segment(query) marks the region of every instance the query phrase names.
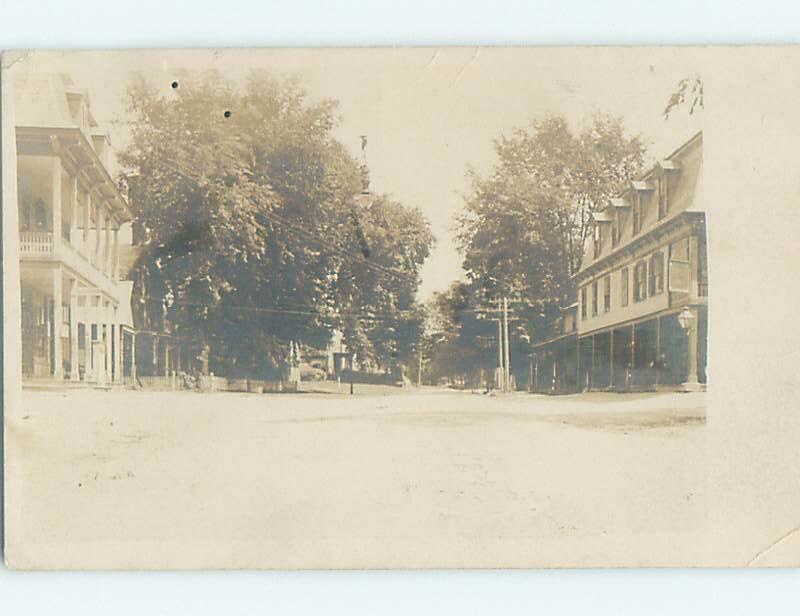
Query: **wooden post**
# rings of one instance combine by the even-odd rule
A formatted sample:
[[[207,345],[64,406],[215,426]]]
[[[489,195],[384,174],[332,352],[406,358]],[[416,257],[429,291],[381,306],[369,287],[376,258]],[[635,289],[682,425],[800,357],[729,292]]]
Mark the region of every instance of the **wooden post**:
[[[152,365],[151,376],[157,376],[157,362],[158,344],[158,340],[156,334],[151,334],[152,340]]]
[[[511,391],[510,364],[509,331],[508,318],[508,301],[507,297],[503,297],[503,312],[504,334],[504,343],[505,351],[504,358],[505,362],[504,383],[504,391]]]
[[[636,333],[635,322],[631,326],[631,361],[630,376],[629,387],[633,387],[635,379],[635,374],[636,364],[635,357],[636,339],[635,335]]]
[[[534,370],[533,365],[534,361],[533,359],[533,355],[529,355],[529,380],[528,389],[529,393],[533,392],[534,388]]]
[[[612,328],[609,333],[610,338],[609,357],[609,389],[614,389],[614,329]]]
[[[121,365],[122,365],[121,342],[122,337],[121,335],[118,314],[119,312],[117,306],[113,310],[114,315],[113,332],[113,340],[114,344],[113,349],[113,365],[114,369],[113,376],[113,382],[122,382]]]
[[[655,384],[657,387],[660,383],[660,366],[661,362],[660,339],[660,325],[661,317],[656,317],[656,342],[655,379]]]
[[[422,383],[422,342],[421,339],[419,344],[418,365],[418,387],[421,387]]]
[[[552,376],[551,391],[557,391],[557,384],[558,374],[557,370],[558,360],[558,352],[556,347],[552,352],[553,363],[552,368]]]
[[[113,358],[112,355],[112,333],[111,310],[110,303],[106,303],[104,307],[105,333],[104,341],[105,353],[104,371],[106,384],[111,382]]]
[[[699,388],[699,382],[697,377],[698,367],[698,310],[693,307],[688,309],[693,317],[687,331],[688,337],[688,371],[687,380],[685,384],[689,389]]]
[[[75,245],[77,238],[78,216],[79,216],[78,207],[78,182],[77,175],[72,176],[70,186],[70,207],[71,211],[69,240],[70,244]]]
[[[62,276],[61,267],[57,266],[53,271],[52,283],[53,293],[53,354],[53,377],[58,380],[63,378],[63,363],[61,342],[62,308]]]
[[[77,306],[77,293],[76,295],[77,280],[73,277],[70,281],[70,308],[69,312],[70,320],[70,380],[75,381],[80,381],[79,368],[79,356]]]
[[[113,231],[113,242],[112,271],[112,276],[114,281],[119,281],[119,228],[115,228]]]
[[[501,318],[502,309],[501,300],[498,298],[498,360],[497,383],[498,389],[503,390],[505,389],[504,380],[505,371],[504,370],[503,338],[502,317]]]
[[[136,334],[134,330],[131,335],[131,377],[132,383],[135,387],[137,378],[136,353]]]
[[[86,201],[83,213],[83,253],[87,258],[90,257],[88,250],[88,238],[90,222],[90,211],[92,206],[91,199],[91,191],[87,191],[86,196]]]
[[[98,203],[94,203],[95,221],[95,240],[93,260],[94,265],[99,268],[101,240],[101,235],[100,228],[101,230],[102,208]]]
[[[54,255],[58,255],[62,237],[62,197],[61,193],[62,175],[61,157],[57,154],[52,157],[52,242]]]
[[[104,241],[103,252],[102,271],[109,276],[111,275],[110,267],[111,243],[111,219],[108,213],[104,213],[104,220],[105,224],[104,233]]]
[[[91,312],[89,308],[90,297],[85,296],[84,301],[84,311],[85,315],[84,328],[84,380],[89,381],[92,374],[92,331]]]

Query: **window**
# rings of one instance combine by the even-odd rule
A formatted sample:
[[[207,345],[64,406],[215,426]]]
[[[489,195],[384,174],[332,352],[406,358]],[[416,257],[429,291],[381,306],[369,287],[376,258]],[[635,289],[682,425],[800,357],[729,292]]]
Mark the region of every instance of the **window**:
[[[641,230],[642,224],[642,201],[640,193],[634,190],[632,197],[632,232],[634,236]]]
[[[625,307],[628,306],[628,301],[629,293],[628,289],[629,281],[629,271],[627,267],[621,269],[620,292],[621,296],[620,298],[621,302],[621,306]]]
[[[580,291],[580,304],[581,320],[585,320],[587,315],[587,289],[585,285]]]
[[[668,180],[666,175],[662,174],[658,179],[657,184],[658,214],[659,220],[665,216],[669,208],[668,193]]]
[[[647,268],[646,261],[643,259],[635,264],[633,273],[634,299],[635,302],[643,301],[647,296],[647,289],[646,272]]]
[[[611,276],[607,275],[604,279],[603,288],[603,302],[604,312],[609,312],[611,309]]]
[[[689,293],[690,289],[690,280],[689,243],[688,238],[682,238],[682,239],[672,243],[669,248],[668,285],[668,291],[672,293]]]
[[[616,210],[612,216],[612,247],[616,247],[618,244],[620,239],[619,218],[619,214]]]
[[[598,281],[592,281],[592,316],[598,316]]]
[[[659,251],[650,256],[649,277],[649,292],[650,296],[656,295],[663,292],[664,282],[664,257],[663,252]]]

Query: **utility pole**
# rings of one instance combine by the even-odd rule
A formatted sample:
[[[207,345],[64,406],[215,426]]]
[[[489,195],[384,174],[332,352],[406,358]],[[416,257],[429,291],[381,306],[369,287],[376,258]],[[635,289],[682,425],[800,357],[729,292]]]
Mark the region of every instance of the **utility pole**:
[[[422,343],[421,339],[419,343],[418,364],[418,387],[422,387]]]
[[[510,363],[509,340],[508,313],[508,301],[507,297],[503,297],[503,318],[505,334],[504,342],[505,354],[504,391],[510,391],[511,387],[510,374]]]
[[[503,327],[501,315],[502,311],[501,301],[498,297],[498,316],[497,320],[498,324],[498,372],[497,370],[498,387],[501,391],[505,391],[504,353],[503,352]]]

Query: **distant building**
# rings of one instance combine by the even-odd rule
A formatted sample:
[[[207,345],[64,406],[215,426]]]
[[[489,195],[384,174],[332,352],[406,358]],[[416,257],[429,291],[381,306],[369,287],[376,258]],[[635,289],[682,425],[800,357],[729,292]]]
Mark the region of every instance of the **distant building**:
[[[167,308],[157,294],[151,297],[148,277],[143,269],[134,268],[142,251],[142,246],[123,242],[120,247],[120,270],[126,279],[121,281],[122,310],[120,314],[120,324],[122,339],[121,369],[124,383],[147,388],[180,387],[176,373],[191,371],[193,362],[188,353],[188,345],[184,337],[178,335],[173,324],[167,317]]]
[[[593,236],[579,272],[574,276],[578,297],[575,313],[575,330],[535,346],[531,358],[532,383],[537,391],[573,391],[589,389],[606,389],[622,391],[661,388],[699,389],[705,386],[707,355],[707,303],[708,291],[705,206],[702,200],[702,133],[698,133],[615,198],[609,206],[593,215]]]
[[[98,127],[90,108],[88,96],[64,76],[35,76],[20,75],[15,85],[15,115],[17,151],[19,234],[22,313],[22,372],[24,377],[106,383],[121,380],[121,363],[119,253],[119,229],[130,217],[127,204],[107,170],[110,152],[109,136]]]

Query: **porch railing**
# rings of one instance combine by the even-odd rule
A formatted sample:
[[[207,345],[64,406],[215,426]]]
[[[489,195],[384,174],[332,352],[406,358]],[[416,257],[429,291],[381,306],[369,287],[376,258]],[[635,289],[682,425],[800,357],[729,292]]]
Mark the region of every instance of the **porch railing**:
[[[53,253],[53,234],[49,232],[29,232],[20,232],[20,254],[25,255],[41,255]]]

